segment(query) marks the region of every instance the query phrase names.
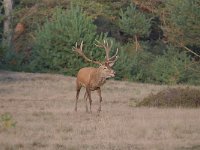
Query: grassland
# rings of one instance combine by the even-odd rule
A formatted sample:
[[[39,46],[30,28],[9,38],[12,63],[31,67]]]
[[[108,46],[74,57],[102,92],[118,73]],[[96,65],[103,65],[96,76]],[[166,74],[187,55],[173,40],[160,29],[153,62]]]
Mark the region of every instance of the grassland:
[[[89,114],[85,112],[85,105],[83,99],[84,89],[81,93],[78,105],[78,112],[74,113],[75,85],[75,78],[58,75],[22,73],[0,71],[0,114],[1,118],[0,123],[0,150],[87,150],[153,150],[200,150],[200,109],[190,108],[167,108],[163,109],[140,107],[141,108],[134,107],[136,102],[141,100],[149,94],[157,92],[168,87],[168,86],[122,82],[110,80],[105,84],[102,90],[103,101],[102,104],[102,111],[99,116],[96,111],[98,107],[98,97],[95,91],[92,95],[93,101],[93,113]],[[11,117],[5,118],[6,114]]]

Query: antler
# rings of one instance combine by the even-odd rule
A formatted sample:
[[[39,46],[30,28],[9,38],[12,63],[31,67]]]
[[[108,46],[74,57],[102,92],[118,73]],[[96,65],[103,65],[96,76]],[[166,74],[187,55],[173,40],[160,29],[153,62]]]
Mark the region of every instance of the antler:
[[[79,48],[78,49],[77,41],[75,47],[72,48],[72,50],[76,52],[86,60],[86,61],[94,63],[100,65],[102,65],[101,62],[97,61],[94,61],[85,56],[84,52],[83,54],[83,48],[82,50],[83,46],[83,41],[82,41]]]
[[[109,57],[109,62],[113,62],[117,61],[118,57],[117,53],[118,55],[118,47],[115,54],[116,55],[113,55],[110,59]]]
[[[104,48],[106,52],[106,61],[109,61],[109,52],[110,52],[112,45],[112,41],[110,47],[108,43],[105,39],[102,44],[100,41],[96,40],[97,44],[95,44],[97,47]]]
[[[118,55],[118,47],[115,54],[116,55],[114,55],[111,57],[109,57],[109,54],[113,44],[112,40],[110,46],[109,45],[107,41],[106,40],[102,41],[104,42],[102,43],[97,40],[96,39],[97,44],[95,44],[97,47],[104,48],[106,52],[106,63],[108,63],[108,64],[116,62],[118,58],[117,53]]]

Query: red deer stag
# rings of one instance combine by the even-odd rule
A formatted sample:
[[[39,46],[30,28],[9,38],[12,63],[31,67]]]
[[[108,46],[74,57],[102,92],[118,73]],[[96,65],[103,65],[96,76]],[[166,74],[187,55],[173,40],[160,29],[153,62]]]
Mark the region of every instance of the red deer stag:
[[[116,51],[115,55],[114,55],[111,57],[109,57],[109,53],[111,49],[112,45],[112,41],[110,45],[109,45],[107,41],[104,40],[103,44],[102,42],[101,44],[98,40],[96,46],[100,48],[104,48],[106,52],[106,58],[105,62],[96,61],[92,60],[87,57],[86,56],[83,51],[83,40],[78,48],[77,44],[77,42],[74,48],[73,46],[73,51],[77,52],[77,53],[87,61],[99,65],[99,67],[98,68],[90,67],[85,67],[80,69],[77,75],[76,84],[76,92],[77,90],[76,96],[75,107],[75,111],[77,111],[77,104],[79,96],[80,91],[82,87],[86,87],[86,91],[84,97],[85,102],[86,106],[86,112],[88,112],[87,100],[89,97],[90,111],[91,113],[91,106],[92,102],[91,95],[91,91],[95,91],[96,90],[99,96],[100,101],[98,111],[99,113],[101,110],[101,104],[102,100],[101,91],[101,87],[106,81],[106,79],[110,78],[115,76],[115,71],[111,68],[114,64],[116,61],[118,57],[117,55],[118,53],[118,48]]]

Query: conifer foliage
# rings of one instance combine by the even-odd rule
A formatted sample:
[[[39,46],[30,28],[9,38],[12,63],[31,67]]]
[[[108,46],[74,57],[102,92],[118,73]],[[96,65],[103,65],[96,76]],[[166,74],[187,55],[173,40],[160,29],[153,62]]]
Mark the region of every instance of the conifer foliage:
[[[122,11],[121,9],[120,16],[119,25],[122,30],[126,33],[134,37],[134,39],[136,43],[136,52],[138,47],[138,42],[137,42],[139,37],[144,36],[148,36],[150,30],[151,24],[150,23],[151,19],[149,19],[142,13],[138,10],[137,9],[132,3],[131,5],[127,7],[126,11]]]
[[[19,38],[12,38],[13,46],[9,48],[2,46],[3,33],[3,21],[5,20],[3,4],[0,8],[1,13],[0,20],[0,68],[28,71],[41,72],[48,72],[63,73],[74,76],[80,68],[93,65],[87,63],[74,52],[73,53],[72,48],[76,43],[80,44],[83,40],[83,48],[85,55],[91,59],[96,60],[103,61],[105,57],[105,51],[95,46],[95,39],[101,41],[108,38],[113,41],[112,55],[115,49],[119,48],[119,58],[114,67],[116,74],[116,79],[121,80],[130,80],[166,84],[177,84],[181,83],[200,84],[200,4],[199,0],[133,0],[120,0],[116,1],[110,0],[52,0],[33,1],[29,0],[17,0],[14,5],[13,22],[12,27],[15,28],[18,23],[24,23],[25,29]]]
[[[165,10],[167,15],[165,16],[166,22],[165,26],[163,27],[171,43],[180,43],[184,45],[193,45],[200,46],[200,41],[199,43],[200,35],[200,5],[199,0],[189,0],[191,1],[185,0],[168,0],[166,4]]]
[[[84,43],[84,52],[90,57],[94,58],[98,57],[99,58],[103,57],[102,53],[94,45],[95,39],[99,39],[103,38],[103,35],[96,35],[96,26],[93,24],[91,19],[84,14],[83,10],[78,7],[72,6],[71,5],[71,9],[67,11],[60,8],[56,8],[55,12],[50,20],[47,20],[45,24],[41,27],[39,27],[36,33],[36,38],[35,45],[33,53],[32,62],[33,69],[37,70],[46,71],[51,70],[65,72],[70,75],[74,75],[79,68],[85,65],[82,61],[82,59],[77,56],[72,50],[72,47],[75,45],[76,41],[79,45],[82,40]]]

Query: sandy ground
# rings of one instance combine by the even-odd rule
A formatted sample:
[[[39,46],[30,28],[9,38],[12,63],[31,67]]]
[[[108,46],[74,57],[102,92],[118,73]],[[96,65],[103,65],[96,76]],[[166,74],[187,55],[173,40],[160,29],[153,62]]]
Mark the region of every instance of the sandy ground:
[[[101,150],[200,150],[200,109],[168,108],[169,109],[147,108],[138,108],[134,107],[136,102],[141,100],[149,94],[158,92],[168,86],[122,82],[110,80],[103,86],[102,91],[103,100],[102,105],[102,111],[99,116],[97,112],[99,102],[96,92],[92,93],[93,104],[92,107],[93,113],[89,114],[85,112],[85,104],[83,100],[84,89],[82,90],[78,106],[78,113],[74,112],[75,88],[75,78],[60,75],[21,73],[0,71],[0,150],[88,150],[92,150],[96,149]],[[4,119],[7,114],[11,118]]]

